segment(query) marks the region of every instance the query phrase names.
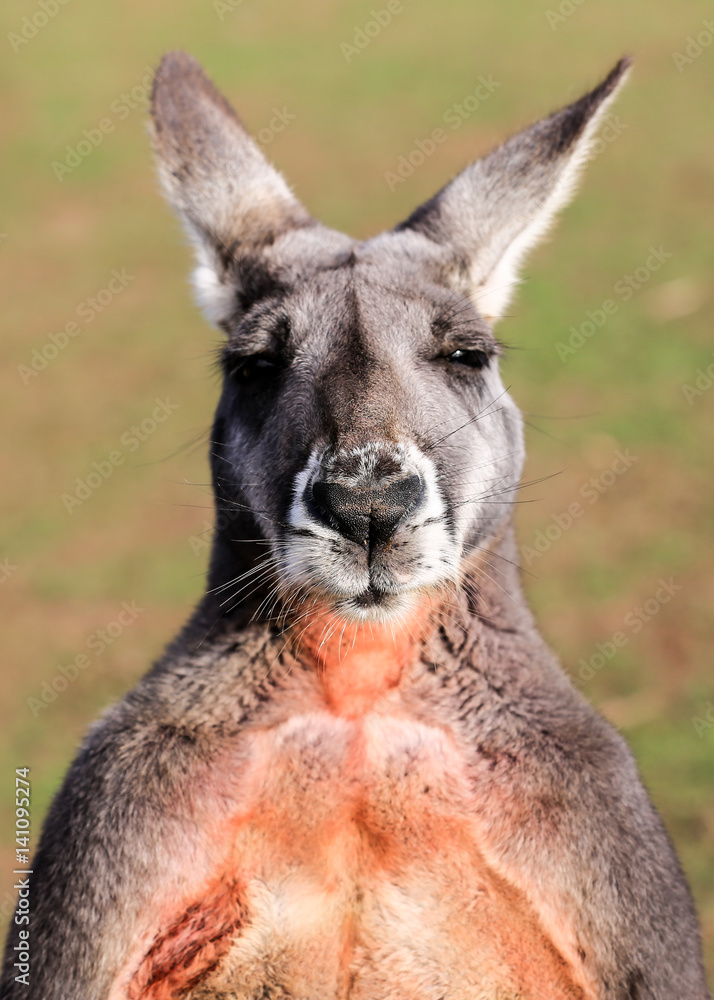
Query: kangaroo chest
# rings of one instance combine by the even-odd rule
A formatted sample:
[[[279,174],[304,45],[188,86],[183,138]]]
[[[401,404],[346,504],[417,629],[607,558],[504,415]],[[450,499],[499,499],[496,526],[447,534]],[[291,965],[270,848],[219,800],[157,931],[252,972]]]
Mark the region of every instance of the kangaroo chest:
[[[153,1000],[175,997],[235,999],[260,998],[394,1000],[574,998],[583,996],[570,980],[565,963],[545,935],[522,895],[493,872],[483,859],[473,828],[473,810],[487,808],[470,786],[464,761],[448,733],[398,713],[368,713],[354,720],[317,710],[293,717],[282,725],[247,734],[239,808],[220,832],[226,851],[217,881],[157,936],[150,953],[153,971],[144,973],[145,990],[135,996]]]

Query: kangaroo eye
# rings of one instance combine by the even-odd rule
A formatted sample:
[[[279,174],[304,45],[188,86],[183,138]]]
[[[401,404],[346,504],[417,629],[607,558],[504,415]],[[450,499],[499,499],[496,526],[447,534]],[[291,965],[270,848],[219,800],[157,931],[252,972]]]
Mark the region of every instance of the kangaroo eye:
[[[474,369],[483,369],[489,362],[489,357],[485,352],[477,349],[457,349],[445,357],[449,362]]]
[[[262,354],[254,355],[235,359],[231,367],[235,376],[242,382],[253,382],[263,379],[274,377],[281,368],[280,362],[273,356]]]

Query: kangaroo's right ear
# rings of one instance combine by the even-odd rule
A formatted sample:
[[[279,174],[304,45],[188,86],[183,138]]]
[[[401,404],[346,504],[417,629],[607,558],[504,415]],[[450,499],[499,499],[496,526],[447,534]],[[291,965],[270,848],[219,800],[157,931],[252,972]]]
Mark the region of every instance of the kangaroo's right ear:
[[[193,278],[198,301],[210,320],[221,325],[241,310],[241,264],[248,264],[260,250],[272,244],[281,233],[313,223],[311,217],[290,191],[282,176],[267,162],[255,142],[249,137],[236,113],[209,80],[198,63],[187,54],[179,51],[165,55],[156,73],[152,96],[153,139],[161,183],[167,198],[180,217],[196,249],[198,262]]]

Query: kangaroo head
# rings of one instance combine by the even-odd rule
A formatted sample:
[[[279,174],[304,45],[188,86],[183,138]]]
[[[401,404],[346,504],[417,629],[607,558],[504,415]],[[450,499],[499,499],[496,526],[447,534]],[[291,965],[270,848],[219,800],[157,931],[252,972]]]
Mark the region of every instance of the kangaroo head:
[[[622,60],[596,90],[516,135],[466,169],[396,228],[359,242],[315,222],[248,135],[235,113],[191,57],[177,52],[165,57],[156,76],[152,106],[155,145],[163,187],[195,246],[198,262],[193,276],[199,304],[226,335],[222,352],[223,388],[213,427],[211,457],[218,511],[236,512],[218,532],[214,566],[220,561],[226,579],[241,564],[236,540],[260,532],[268,542],[280,591],[320,599],[344,620],[390,619],[414,606],[421,595],[456,581],[470,557],[491,545],[507,525],[523,462],[523,423],[499,376],[499,344],[492,329],[511,299],[520,263],[570,197],[599,120],[625,76],[629,60]]]

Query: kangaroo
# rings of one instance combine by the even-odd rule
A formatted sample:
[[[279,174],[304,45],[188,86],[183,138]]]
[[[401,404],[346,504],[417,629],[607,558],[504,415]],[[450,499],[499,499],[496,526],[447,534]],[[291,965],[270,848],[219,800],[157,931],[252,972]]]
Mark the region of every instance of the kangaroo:
[[[162,186],[195,245],[197,299],[224,334],[222,390],[210,441],[217,521],[205,595],[181,633],[140,683],[91,728],[50,810],[32,867],[29,986],[16,980],[17,925],[7,941],[2,997],[38,1000],[701,1000],[707,997],[697,920],[684,876],[623,739],[574,689],[540,636],[521,590],[512,505],[523,465],[522,418],[500,380],[494,323],[506,312],[521,261],[570,196],[603,114],[626,77],[629,60],[620,61],[598,88],[513,137],[466,169],[396,228],[361,243],[319,224],[303,208],[192,57],[173,52],[159,65],[152,100],[153,135]]]

